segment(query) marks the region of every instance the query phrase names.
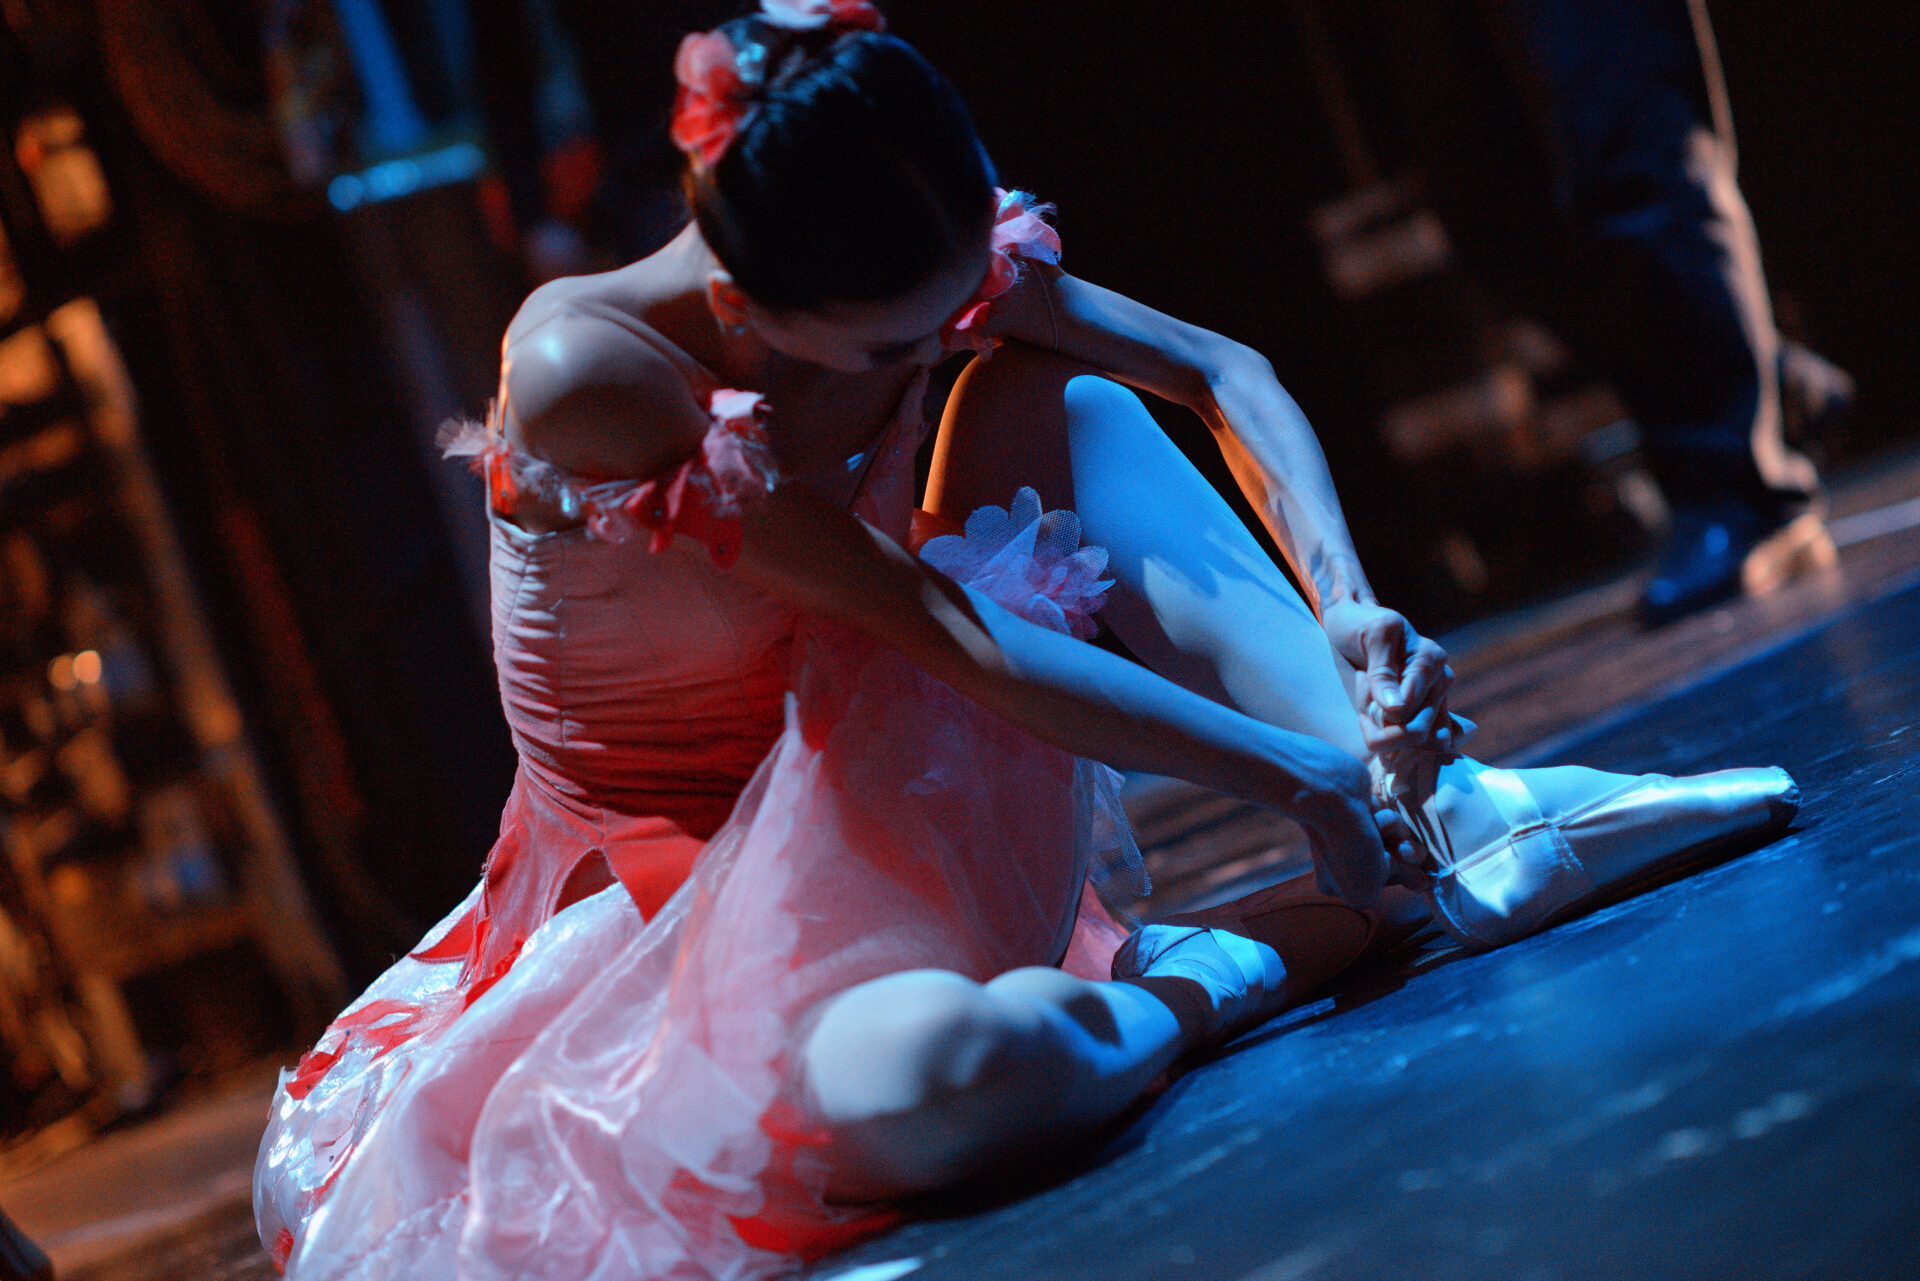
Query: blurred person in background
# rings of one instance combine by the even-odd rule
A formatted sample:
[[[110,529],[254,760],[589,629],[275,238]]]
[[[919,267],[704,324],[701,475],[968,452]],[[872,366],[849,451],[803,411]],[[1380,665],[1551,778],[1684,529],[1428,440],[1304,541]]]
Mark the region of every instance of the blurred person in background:
[[[1668,538],[1641,601],[1643,621],[1664,624],[1741,592],[1768,590],[1806,568],[1832,562],[1833,549],[1823,527],[1821,485],[1812,463],[1786,443],[1789,418],[1802,436],[1815,434],[1846,410],[1853,392],[1848,375],[1776,331],[1753,220],[1737,184],[1733,124],[1704,0],[1509,0],[1511,11],[1541,82],[1558,169],[1554,195],[1576,236],[1574,293],[1562,323],[1614,383],[1642,429],[1644,453],[1672,511]]]

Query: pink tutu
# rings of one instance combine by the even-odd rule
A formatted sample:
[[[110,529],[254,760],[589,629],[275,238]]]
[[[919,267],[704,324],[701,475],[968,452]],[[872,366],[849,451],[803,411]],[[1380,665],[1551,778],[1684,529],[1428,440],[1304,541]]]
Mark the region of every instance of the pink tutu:
[[[822,1002],[856,984],[902,970],[939,967],[982,980],[1022,965],[1057,965],[1101,979],[1124,933],[1090,892],[1089,869],[1138,865],[1106,771],[1032,739],[888,651],[848,634],[806,624],[797,638],[796,690],[786,698],[784,730],[682,886],[650,921],[618,885],[570,904],[532,932],[493,976],[433,958],[458,955],[479,894],[356,1002],[279,1094],[255,1180],[261,1233],[299,1281],[392,1278],[741,1278],[773,1276],[887,1225],[891,1210],[825,1204],[826,1167],[794,1073],[796,1046]],[[1010,513],[986,508],[970,524],[970,538],[935,539],[922,553],[1016,612],[1066,630],[1082,628],[1101,597],[1104,554],[1077,547],[1078,527],[1068,512],[1042,516],[1030,490]]]

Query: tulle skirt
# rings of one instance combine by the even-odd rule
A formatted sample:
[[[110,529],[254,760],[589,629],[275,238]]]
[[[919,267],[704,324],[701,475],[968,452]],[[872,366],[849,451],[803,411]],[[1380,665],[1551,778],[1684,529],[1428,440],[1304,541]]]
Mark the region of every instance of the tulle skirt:
[[[256,1211],[263,1239],[296,1281],[551,1278],[555,1281],[679,1281],[773,1277],[888,1225],[889,1208],[828,1204],[825,1137],[809,1113],[796,1055],[821,1006],[852,986],[899,971],[936,967],[982,981],[1022,965],[1054,965],[1101,979],[1125,933],[1092,892],[1088,871],[1138,866],[1108,771],[1034,740],[881,647],[822,625],[803,630],[783,734],[681,886],[649,920],[619,884],[567,905],[488,966],[471,964],[480,890],[351,1006],[279,1091],[256,1171]],[[1001,603],[1066,631],[1096,584],[1099,562],[1069,563],[1076,543],[1017,502],[984,537],[943,540],[947,565]],[[559,866],[570,851],[536,849],[533,861]]]

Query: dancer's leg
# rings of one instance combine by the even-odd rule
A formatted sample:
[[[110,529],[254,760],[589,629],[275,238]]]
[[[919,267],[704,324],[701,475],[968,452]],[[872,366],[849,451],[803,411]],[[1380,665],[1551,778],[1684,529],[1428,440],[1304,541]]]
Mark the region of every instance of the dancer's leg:
[[[962,374],[943,418],[926,500],[929,510],[960,521],[982,504],[1004,504],[1021,484],[1036,488],[1045,508],[1070,507],[1079,514],[1087,542],[1106,548],[1117,584],[1101,617],[1148,666],[1178,683],[1280,727],[1310,733],[1362,757],[1366,753],[1336,658],[1312,611],[1210,485],[1162,432],[1134,393],[1055,353],[1009,344]]]
[[[1132,393],[1054,354],[1011,345],[964,374],[944,419],[927,500],[931,510],[957,519],[981,503],[1001,501],[1021,482],[1036,486],[1045,505],[1075,507],[1091,541],[1108,547],[1121,589],[1104,616],[1138,656],[1162,674],[1274,724],[1319,736],[1360,756],[1365,754],[1337,661],[1313,616],[1216,495],[1163,435]],[[1798,802],[1792,781],[1778,770],[1749,770],[1677,780],[1580,770],[1511,771],[1431,758],[1395,765],[1394,798],[1433,880],[1431,898],[1455,933],[1480,946],[1509,941],[1583,908],[1623,881],[1649,875],[1704,841],[1783,830]]]
[[[1154,671],[1192,690],[1283,728],[1314,735],[1362,759],[1367,753],[1345,685],[1353,673],[1336,655],[1312,611],[1211,485],[1167,437],[1133,392],[1056,353],[1012,343],[962,373],[943,418],[926,499],[928,510],[957,521],[981,505],[1004,504],[1021,484],[1035,487],[1045,508],[1070,507],[1079,514],[1085,540],[1109,551],[1109,574],[1118,581],[1100,618]],[[1411,894],[1395,889],[1381,906],[1398,937],[1422,912]]]
[[[830,1001],[801,1049],[807,1101],[830,1137],[831,1195],[850,1200],[900,1196],[952,1185],[1047,1145],[1081,1136],[1117,1115],[1182,1053],[1273,1013],[1295,996],[1275,947],[1224,932],[1156,924],[1135,935],[1115,965],[1131,982],[1097,984],[1045,967],[1016,970],[982,985],[947,971],[908,971],[857,986]],[[1133,649],[1165,674],[1255,715],[1364,752],[1335,660],[1313,616],[1204,481],[1174,449],[1130,392],[1052,355],[1012,347],[962,378],[943,424],[927,506],[954,519],[1031,483],[1048,507],[1073,506],[1090,541],[1108,548],[1120,584],[1109,620]],[[1519,871],[1494,883],[1518,893],[1512,902],[1484,902],[1463,876],[1450,896],[1449,923],[1488,933],[1486,919],[1516,906],[1518,929],[1536,928],[1569,900],[1552,877],[1580,864],[1570,851],[1571,838],[1631,846],[1649,816],[1644,806],[1604,807],[1606,795],[1634,781],[1590,771],[1546,771],[1540,780],[1550,796],[1546,814],[1517,775],[1464,760],[1415,780],[1411,812],[1442,838],[1455,831],[1512,847],[1475,867]],[[1700,809],[1700,831],[1724,832],[1768,806],[1772,779],[1722,787],[1724,814],[1708,814],[1687,791],[1652,792],[1651,823]],[[1509,825],[1518,810],[1531,807],[1534,821]],[[1598,809],[1578,805],[1587,790],[1604,802]],[[1464,920],[1460,904],[1483,913]]]
[[[1198,980],[1164,975],[1166,964],[1131,982],[1091,982],[1049,967],[1022,968],[979,984],[952,972],[926,970],[898,973],[851,988],[828,1004],[801,1050],[808,1104],[830,1134],[831,1196],[848,1201],[897,1197],[944,1187],[1004,1165],[1011,1159],[1084,1136],[1123,1111],[1182,1053],[1271,1012],[1284,1002],[1283,969],[1271,948],[1240,942],[1232,958],[1203,938]]]

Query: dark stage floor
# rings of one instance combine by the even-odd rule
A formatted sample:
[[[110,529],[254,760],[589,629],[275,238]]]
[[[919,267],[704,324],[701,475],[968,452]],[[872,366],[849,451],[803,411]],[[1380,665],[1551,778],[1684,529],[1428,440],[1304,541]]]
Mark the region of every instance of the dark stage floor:
[[[929,1217],[810,1274],[862,1281],[1018,1278],[1267,1281],[1640,1278],[1876,1278],[1920,1275],[1920,753],[1920,585],[1854,607],[1813,632],[1553,750],[1560,761],[1684,773],[1743,763],[1782,763],[1803,785],[1806,806],[1793,832],[1775,844],[1517,945],[1476,957],[1435,949],[1373,971],[1337,995],[1260,1029],[1188,1074],[1090,1161],[1002,1199],[928,1205]]]

